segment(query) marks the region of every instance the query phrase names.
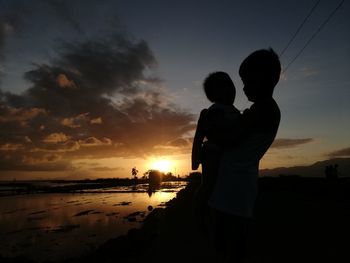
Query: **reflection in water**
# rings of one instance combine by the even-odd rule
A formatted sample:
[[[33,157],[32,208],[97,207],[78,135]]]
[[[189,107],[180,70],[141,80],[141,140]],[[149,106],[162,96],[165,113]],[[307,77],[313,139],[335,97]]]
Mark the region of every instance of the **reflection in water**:
[[[156,170],[150,170],[148,173],[148,188],[147,192],[150,198],[154,192],[159,189],[160,189],[161,185],[162,179],[163,174],[160,171]]]
[[[107,240],[126,233],[130,228],[138,227],[153,207],[160,206],[177,195],[175,193],[184,187],[185,183],[181,182],[174,186],[168,183],[163,185],[161,190],[152,189],[151,193],[139,192],[137,187],[136,192],[121,192],[114,192],[119,189],[114,188],[113,192],[62,194],[38,194],[0,197],[0,254],[6,256],[14,256],[23,255],[37,260],[58,259],[63,259],[80,255],[94,249]],[[123,191],[128,190],[123,187]]]
[[[153,185],[149,184],[148,187],[147,192],[149,197],[151,197],[153,193],[157,192],[155,191],[158,190],[160,189],[160,186],[158,185]]]

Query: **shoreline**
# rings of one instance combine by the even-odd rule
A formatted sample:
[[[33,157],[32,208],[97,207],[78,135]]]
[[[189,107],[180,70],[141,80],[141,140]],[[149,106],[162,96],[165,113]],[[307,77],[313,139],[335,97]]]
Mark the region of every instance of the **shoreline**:
[[[350,236],[350,179],[341,179],[331,182],[323,178],[299,178],[259,178],[259,195],[249,238],[249,246],[250,262],[256,263],[333,262],[347,262],[343,259],[349,259],[347,244],[343,240]],[[130,229],[127,234],[108,240],[94,251],[78,258],[65,259],[63,263],[124,262],[178,262],[183,260],[196,262],[205,260],[216,262],[212,244],[199,235],[196,231],[192,216],[192,201],[199,182],[198,181],[190,181],[186,187],[178,192],[176,197],[167,202],[165,208],[155,208],[145,219],[141,227]],[[27,263],[33,263],[33,261],[22,259],[11,259],[7,260],[0,257],[1,262],[8,263],[22,262]]]
[[[350,234],[350,178],[341,178],[335,181],[331,181],[321,178],[281,177],[283,178],[259,178],[259,195],[256,205],[255,213],[248,240],[249,262],[257,263],[334,262],[342,262],[346,258],[350,259],[347,244],[343,242]],[[198,233],[192,217],[192,201],[199,182],[193,180],[187,187],[179,192],[177,197],[168,202],[166,208],[157,210],[147,218],[143,227],[136,230],[130,230],[128,234],[108,241],[97,250],[92,258],[71,262],[138,262],[142,261],[163,262],[180,262],[184,260],[190,262],[216,262],[214,244]],[[136,244],[142,244],[141,248]]]
[[[106,193],[121,192],[132,193],[138,190],[114,191],[98,191],[97,189],[111,188],[116,187],[130,187],[142,185],[149,185],[148,179],[128,179],[104,179],[90,180],[68,181],[35,181],[23,183],[23,182],[5,182],[0,183],[0,198],[4,197],[31,194],[60,193]],[[188,182],[188,179],[178,179],[176,180],[164,180],[160,183],[162,184],[178,182]],[[35,185],[40,182],[63,184],[61,185],[47,186],[49,185]],[[149,190],[144,190],[140,192],[146,192]],[[5,189],[1,189],[1,187],[5,187]]]

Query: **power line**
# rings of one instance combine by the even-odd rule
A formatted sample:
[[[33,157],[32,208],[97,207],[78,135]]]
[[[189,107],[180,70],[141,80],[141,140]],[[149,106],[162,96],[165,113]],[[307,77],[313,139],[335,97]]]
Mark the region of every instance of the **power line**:
[[[279,56],[281,57],[288,48],[293,41],[304,25],[308,19],[312,14],[320,2],[322,0],[318,0],[312,8],[308,14],[304,19],[296,31],[287,44],[283,50],[280,54]]]
[[[337,11],[342,5],[345,1],[346,0],[342,0],[338,5],[330,14],[327,18],[320,26],[315,32],[309,39],[303,47],[297,54],[288,64],[283,71],[282,74],[285,73],[290,66],[301,54],[309,44],[323,28],[330,20]]]

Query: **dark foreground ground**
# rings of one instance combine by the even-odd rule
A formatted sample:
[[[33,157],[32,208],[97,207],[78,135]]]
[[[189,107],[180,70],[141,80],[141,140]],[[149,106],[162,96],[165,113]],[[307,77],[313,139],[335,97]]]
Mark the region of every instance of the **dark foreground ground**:
[[[284,177],[280,178],[262,178],[259,182],[260,192],[256,208],[256,213],[249,236],[249,262],[259,263],[320,262],[350,262],[350,180],[345,178],[330,182],[322,178],[309,178]],[[128,235],[109,240],[96,251],[84,257],[65,262],[216,262],[212,244],[197,233],[192,214],[192,200],[199,183],[194,181],[177,194],[177,198],[170,201],[165,209],[155,209],[146,219],[142,228],[129,230]],[[0,258],[0,262],[15,262],[6,260]]]

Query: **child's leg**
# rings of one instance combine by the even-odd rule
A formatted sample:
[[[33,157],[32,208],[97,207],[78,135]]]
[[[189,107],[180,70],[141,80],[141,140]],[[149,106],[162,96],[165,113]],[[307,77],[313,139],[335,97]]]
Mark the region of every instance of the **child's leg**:
[[[221,212],[216,210],[215,217],[216,233],[215,238],[216,236],[216,250],[219,257],[225,262],[244,262],[244,260],[247,256],[247,242],[248,230],[250,222],[250,219]]]
[[[211,195],[216,182],[220,159],[220,154],[217,149],[213,148],[213,146],[209,147],[206,143],[202,150],[202,181],[200,189],[198,193],[197,200],[197,205],[198,213],[197,211],[198,220],[198,224],[200,227],[202,234],[208,235],[212,228],[212,224],[210,208],[208,204],[209,199]]]

